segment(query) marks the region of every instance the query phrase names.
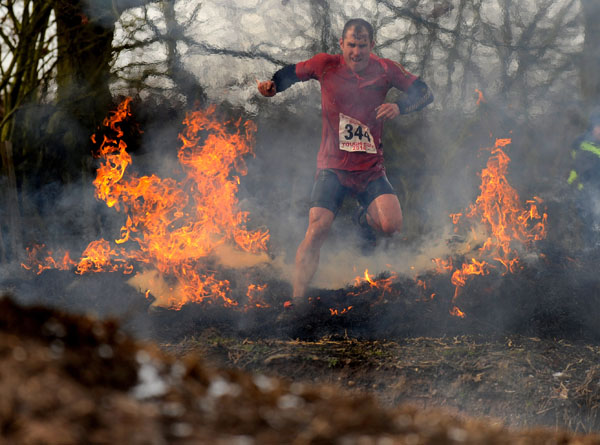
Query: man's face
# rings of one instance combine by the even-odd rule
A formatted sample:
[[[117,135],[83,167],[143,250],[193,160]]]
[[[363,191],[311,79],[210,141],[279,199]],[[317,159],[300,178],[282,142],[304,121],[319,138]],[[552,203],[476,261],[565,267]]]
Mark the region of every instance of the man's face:
[[[369,62],[370,54],[374,44],[369,38],[369,34],[365,29],[353,27],[347,30],[346,34],[340,40],[340,46],[342,50],[342,54],[346,64],[354,73],[359,73],[365,69]]]

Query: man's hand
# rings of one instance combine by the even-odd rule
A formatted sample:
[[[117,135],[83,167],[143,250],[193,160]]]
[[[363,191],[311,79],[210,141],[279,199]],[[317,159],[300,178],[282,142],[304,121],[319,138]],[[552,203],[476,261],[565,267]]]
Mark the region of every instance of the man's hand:
[[[398,105],[394,103],[385,103],[375,108],[376,114],[376,118],[379,119],[383,118],[384,119],[392,119],[398,116],[400,112]]]
[[[271,97],[275,95],[276,93],[276,88],[275,84],[272,80],[260,82],[257,80],[258,91],[264,96],[267,97]]]

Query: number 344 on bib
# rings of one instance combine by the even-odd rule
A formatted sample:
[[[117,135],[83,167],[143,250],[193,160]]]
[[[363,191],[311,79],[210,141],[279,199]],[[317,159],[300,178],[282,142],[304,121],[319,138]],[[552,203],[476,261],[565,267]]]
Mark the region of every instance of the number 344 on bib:
[[[377,152],[371,133],[368,127],[356,119],[340,113],[339,118],[339,149],[344,151],[353,152],[363,152],[373,154]]]

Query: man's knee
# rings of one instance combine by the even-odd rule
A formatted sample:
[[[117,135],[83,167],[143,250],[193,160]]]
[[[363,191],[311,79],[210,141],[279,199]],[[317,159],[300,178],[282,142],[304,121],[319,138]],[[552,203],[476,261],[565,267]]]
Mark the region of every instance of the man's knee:
[[[383,234],[389,236],[393,235],[393,234],[401,231],[402,225],[402,216],[394,218],[388,219],[383,219],[380,223],[380,229]]]
[[[305,238],[309,243],[316,243],[323,242],[329,232],[335,216],[330,210],[322,208],[312,208],[309,214],[309,224]]]
[[[368,211],[370,222],[374,228],[386,235],[391,235],[401,230],[403,221],[402,212],[397,196],[393,194],[386,194],[378,196],[369,206]]]

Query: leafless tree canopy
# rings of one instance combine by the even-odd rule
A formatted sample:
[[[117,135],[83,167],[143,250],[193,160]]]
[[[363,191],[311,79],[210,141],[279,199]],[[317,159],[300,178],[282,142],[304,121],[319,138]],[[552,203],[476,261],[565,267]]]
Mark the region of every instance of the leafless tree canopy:
[[[43,86],[45,94],[58,76],[59,81],[82,67],[70,66],[63,53],[86,59],[86,53],[96,49],[96,58],[110,65],[116,88],[138,92],[144,89],[170,94],[176,86],[186,92],[194,82],[198,87],[252,89],[251,77],[268,75],[279,66],[307,58],[317,52],[336,52],[343,22],[358,15],[372,22],[376,30],[376,53],[399,61],[426,80],[435,89],[438,107],[463,108],[472,102],[474,88],[480,89],[491,99],[497,97],[526,113],[540,113],[553,100],[595,102],[598,95],[595,77],[598,26],[595,2],[588,0],[533,0],[525,2],[510,0],[481,1],[447,0],[428,2],[422,0],[349,2],[326,0],[302,2],[294,0],[203,2],[163,1],[72,2],[21,0],[2,0],[0,4],[2,56],[0,89],[7,112],[18,106],[33,88]],[[110,52],[104,56],[93,39],[110,38]],[[208,91],[216,99],[223,96],[222,91]],[[89,30],[103,26],[108,34]],[[81,74],[92,78],[95,72]],[[247,91],[240,100],[249,99]]]
[[[178,36],[177,54],[186,66],[198,74],[203,85],[218,87],[231,86],[250,88],[249,76],[268,74],[279,66],[307,58],[317,52],[336,52],[342,26],[348,18],[360,16],[372,22],[376,30],[376,52],[405,64],[410,70],[424,77],[436,92],[438,107],[463,108],[473,97],[474,87],[481,90],[492,99],[496,97],[527,113],[539,113],[554,99],[576,101],[585,95],[585,101],[594,100],[580,88],[579,77],[593,45],[589,45],[595,21],[582,19],[591,2],[572,0],[539,0],[524,2],[498,0],[490,2],[461,0],[430,2],[415,0],[399,2],[384,0],[366,2],[316,1],[303,2],[274,0],[265,2],[204,2],[193,7],[175,3],[176,14],[167,20],[157,5],[137,11],[123,20],[123,39],[117,48],[136,52],[121,61],[121,66],[132,74],[128,79],[166,74],[166,59],[173,60],[173,47],[160,49],[166,53],[149,63],[147,48],[159,49],[158,41],[165,44],[165,36]],[[140,19],[145,22],[143,37],[135,25]]]

